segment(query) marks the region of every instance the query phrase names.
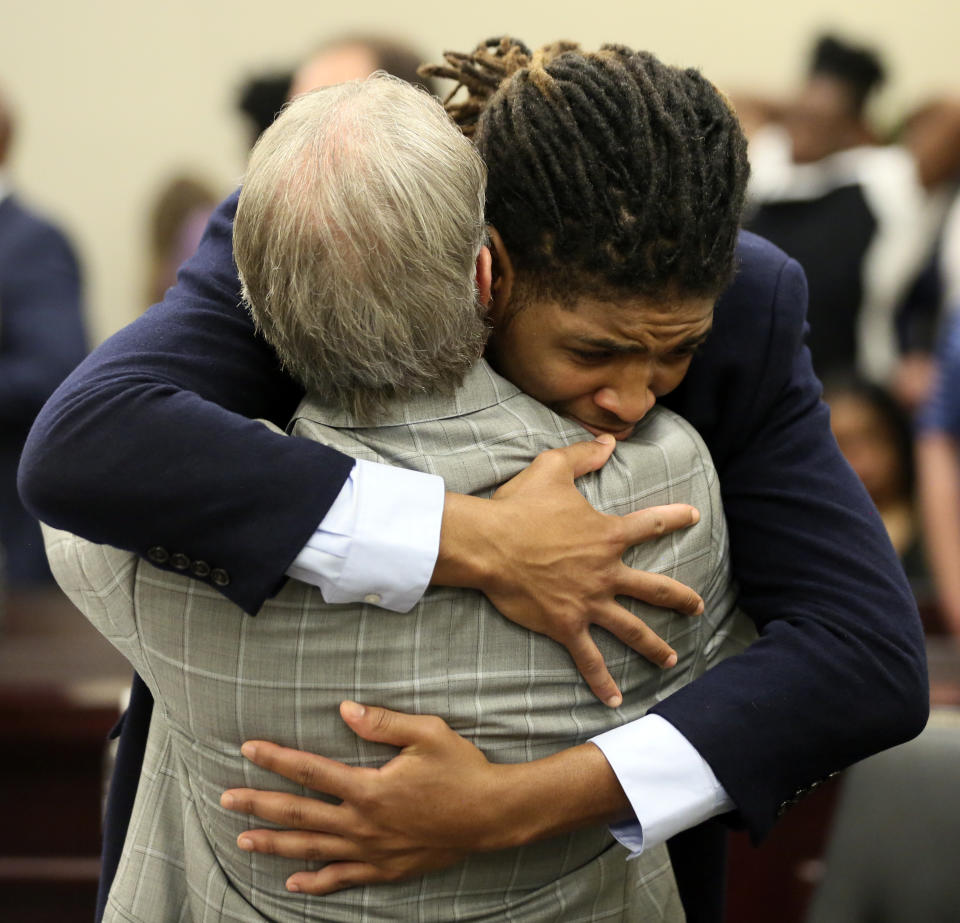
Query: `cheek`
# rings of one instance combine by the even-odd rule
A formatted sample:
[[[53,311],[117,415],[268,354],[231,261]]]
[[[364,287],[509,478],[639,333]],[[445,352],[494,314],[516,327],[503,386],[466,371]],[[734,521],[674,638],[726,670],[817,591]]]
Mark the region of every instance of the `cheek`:
[[[655,374],[651,389],[658,398],[671,392],[680,384],[689,368],[693,357],[685,358],[682,362],[666,364],[659,366]]]

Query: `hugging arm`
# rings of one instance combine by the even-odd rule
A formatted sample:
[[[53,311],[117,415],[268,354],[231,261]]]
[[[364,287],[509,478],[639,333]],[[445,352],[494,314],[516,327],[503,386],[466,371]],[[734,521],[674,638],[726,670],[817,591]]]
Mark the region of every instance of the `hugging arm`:
[[[756,624],[761,637],[745,652],[727,660],[652,709],[676,727],[705,758],[736,805],[740,820],[758,840],[784,810],[828,775],[872,753],[915,736],[924,726],[928,709],[928,692],[922,632],[910,589],[875,508],[836,446],[803,338],[806,292],[801,268],[758,239],[747,236],[741,247],[741,275],[728,296],[757,300],[765,291],[746,284],[766,271],[777,273],[759,310],[718,312],[716,335],[735,344],[761,340],[755,374],[744,376],[718,364],[710,377],[720,420],[724,406],[741,408],[735,422],[703,429],[718,469],[730,533],[733,573],[740,587],[740,605]],[[702,403],[712,399],[693,377],[681,400]],[[764,250],[781,258],[764,270],[759,262]]]
[[[218,208],[195,256],[182,268],[179,281],[162,302],[102,345],[68,377],[37,417],[21,461],[20,488],[26,504],[40,520],[98,542],[116,545],[146,557],[153,547],[184,555],[226,575],[223,593],[251,613],[282,583],[283,573],[306,542],[345,481],[354,461],[326,447],[283,438],[245,417],[264,417],[284,425],[301,397],[298,387],[278,371],[275,355],[263,340],[251,335],[251,322],[242,306],[231,254],[231,225],[236,194]],[[264,478],[263,467],[275,474]]]

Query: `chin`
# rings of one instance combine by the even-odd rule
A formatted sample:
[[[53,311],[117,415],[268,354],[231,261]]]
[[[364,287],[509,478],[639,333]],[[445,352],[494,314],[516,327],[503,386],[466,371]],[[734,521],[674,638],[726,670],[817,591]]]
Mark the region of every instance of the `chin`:
[[[595,436],[605,435],[606,434],[613,435],[617,441],[622,441],[628,439],[634,432],[636,428],[636,424],[630,424],[619,428],[603,427],[588,423],[572,415],[567,417]]]

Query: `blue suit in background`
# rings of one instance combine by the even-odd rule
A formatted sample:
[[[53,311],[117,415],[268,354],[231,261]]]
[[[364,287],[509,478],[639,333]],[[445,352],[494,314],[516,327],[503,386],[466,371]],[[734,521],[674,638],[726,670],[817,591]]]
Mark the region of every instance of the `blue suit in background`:
[[[760,840],[786,808],[835,770],[917,734],[927,718],[928,694],[922,633],[912,596],[878,515],[835,445],[805,342],[806,284],[798,265],[760,237],[741,235],[736,278],[717,305],[713,332],[679,389],[662,402],[694,423],[708,444],[719,472],[741,605],[758,626],[760,637],[745,653],[731,658],[652,709],[680,730],[711,766],[738,809],[730,818]],[[319,444],[277,437],[244,417],[264,417],[284,425],[302,396],[242,309],[230,241],[236,194],[216,211],[204,239],[164,302],[106,342],[71,375],[37,419],[21,467],[22,492],[36,514],[52,524],[96,541],[128,548],[169,568],[207,561],[207,579],[250,614],[282,584],[284,570],[307,541],[346,479],[353,460]],[[722,919],[725,827],[712,821],[671,840],[671,855],[689,921]],[[151,705],[146,688],[137,681],[123,732],[107,822],[101,904],[116,866],[134,796]],[[115,433],[123,433],[124,453],[103,454],[103,446]]]
[[[7,586],[15,588],[51,581],[38,523],[22,506],[15,484],[20,455],[33,419],[57,386],[86,354],[78,263],[69,242],[55,226],[24,208],[14,196],[0,197],[0,540],[5,558]]]

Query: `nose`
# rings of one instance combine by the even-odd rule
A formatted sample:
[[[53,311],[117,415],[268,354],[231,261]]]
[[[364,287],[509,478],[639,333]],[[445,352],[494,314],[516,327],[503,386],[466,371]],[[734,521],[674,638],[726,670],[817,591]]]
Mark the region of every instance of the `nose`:
[[[654,405],[656,397],[651,387],[649,375],[642,375],[600,388],[593,394],[593,400],[597,406],[626,423],[637,423]]]

